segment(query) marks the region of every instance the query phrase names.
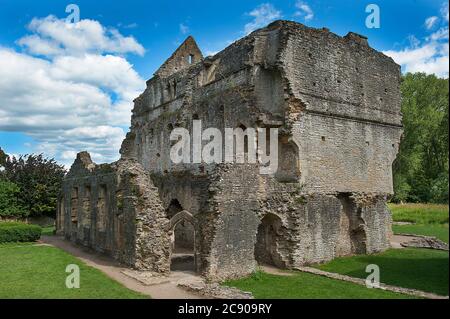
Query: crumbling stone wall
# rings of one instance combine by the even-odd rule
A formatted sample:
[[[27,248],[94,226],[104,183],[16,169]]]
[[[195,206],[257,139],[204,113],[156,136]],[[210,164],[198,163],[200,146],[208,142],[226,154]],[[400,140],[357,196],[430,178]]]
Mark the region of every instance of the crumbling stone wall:
[[[113,254],[131,266],[165,273],[169,271],[173,246],[173,232],[177,225],[191,224],[192,228],[183,227],[178,236],[187,242],[194,241],[195,270],[210,279],[215,280],[244,276],[255,270],[258,262],[271,263],[278,267],[289,268],[328,261],[338,256],[379,252],[389,248],[391,220],[385,201],[393,193],[391,165],[396,156],[402,131],[400,105],[400,69],[392,59],[370,48],[366,38],[352,32],[342,38],[324,29],[313,29],[290,21],[277,21],[232,44],[214,56],[204,58],[193,38],[189,37],[147,82],[147,88],[135,101],[130,130],[121,148],[121,160],[110,165],[97,166],[80,154],[66,179],[58,230],[74,241]],[[279,128],[278,171],[271,175],[261,175],[256,164],[239,164],[173,163],[170,158],[170,134],[175,127],[187,128],[192,134],[194,120],[201,120],[203,129],[213,127],[224,132],[225,128]],[[105,225],[97,224],[106,206]],[[178,202],[179,210],[172,215],[170,205]],[[107,192],[102,191],[101,185],[106,185]],[[91,218],[84,220],[82,212]]]
[[[165,212],[156,187],[153,184],[148,173],[134,160],[124,159],[112,164],[95,165],[87,152],[83,152],[78,154],[76,159],[65,179],[63,185],[63,195],[60,200],[58,216],[58,233],[62,234],[69,240],[102,253],[109,254],[125,264],[138,269],[149,270],[161,273],[167,273],[170,269],[170,239],[166,230],[170,221],[165,218]]]

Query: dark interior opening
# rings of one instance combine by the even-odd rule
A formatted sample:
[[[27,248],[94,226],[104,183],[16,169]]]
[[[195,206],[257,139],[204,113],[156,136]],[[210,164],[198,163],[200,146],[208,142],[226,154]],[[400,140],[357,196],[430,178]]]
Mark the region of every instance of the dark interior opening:
[[[281,231],[281,221],[279,217],[272,214],[267,214],[261,221],[261,223],[258,228],[257,236],[257,240],[255,246],[255,258],[259,265],[268,265],[275,266],[280,268],[284,268],[284,265],[282,261],[278,252],[278,239],[280,235]]]

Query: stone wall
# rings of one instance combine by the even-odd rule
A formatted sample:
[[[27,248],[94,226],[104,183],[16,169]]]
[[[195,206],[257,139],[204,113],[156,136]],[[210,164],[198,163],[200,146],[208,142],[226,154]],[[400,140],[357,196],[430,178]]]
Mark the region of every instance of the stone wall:
[[[110,255],[127,265],[138,269],[149,270],[166,274],[170,269],[170,239],[166,230],[170,221],[165,218],[165,212],[156,187],[153,184],[148,173],[135,161],[128,159],[124,159],[112,164],[97,165],[92,162],[88,153],[84,152],[78,154],[76,159],[65,179],[63,185],[63,195],[59,202],[59,210],[57,216],[57,233],[64,235],[67,239],[96,251]]]

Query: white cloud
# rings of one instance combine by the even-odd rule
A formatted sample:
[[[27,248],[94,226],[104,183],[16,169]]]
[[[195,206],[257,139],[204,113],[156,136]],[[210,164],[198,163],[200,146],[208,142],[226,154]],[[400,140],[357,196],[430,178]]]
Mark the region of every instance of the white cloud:
[[[70,161],[74,159],[75,158],[76,158],[77,153],[76,151],[68,150],[69,151],[65,151],[61,152],[61,157],[63,160]]]
[[[444,40],[448,40],[449,36],[449,32],[448,25],[447,27],[443,27],[441,28],[437,31],[431,34],[431,35],[428,39],[433,41]]]
[[[253,10],[247,15],[253,17],[253,21],[246,24],[244,30],[245,34],[249,34],[255,30],[264,27],[271,22],[278,19],[282,17],[281,11],[277,10],[271,3],[265,3],[260,5]]]
[[[88,84],[103,89],[111,90],[125,97],[129,100],[138,95],[139,91],[133,91],[133,89],[141,87],[142,80],[129,62],[122,57],[111,55],[97,55],[87,54],[81,57],[68,56],[58,57],[54,60],[50,70],[51,76],[55,79]]]
[[[67,23],[63,20],[50,15],[44,18],[34,18],[27,27],[33,34],[19,39],[18,43],[26,48],[31,54],[44,55],[68,54],[73,55],[87,53],[113,53],[118,54],[133,53],[143,55],[145,52],[144,48],[132,37],[125,37],[119,33],[116,29],[106,28],[97,21],[85,19],[75,23]]]
[[[411,47],[416,48],[420,45],[421,41],[418,39],[413,35],[410,35],[407,37],[409,42],[411,46]]]
[[[449,58],[448,53],[448,45],[443,45],[435,43],[430,43],[418,48],[407,48],[400,51],[384,51],[385,54],[393,58],[396,62],[404,67],[403,72],[423,72],[429,74],[435,74],[440,77],[448,77]]]
[[[393,58],[395,62],[401,65],[403,72],[423,72],[429,74],[434,74],[439,77],[448,78],[449,74],[449,46],[448,41],[449,37],[448,16],[448,9],[445,11],[441,10],[442,19],[437,18],[432,24],[430,21],[430,26],[426,23],[427,29],[431,30],[438,22],[439,20],[443,21],[439,29],[425,37],[422,42],[417,39],[413,36],[410,37],[411,46],[400,50],[390,50],[384,51],[385,54]],[[445,3],[443,8],[445,8]]]
[[[392,50],[383,52],[387,55],[391,57],[398,63],[402,65],[409,65],[415,63],[416,61],[420,61],[428,59],[433,56],[437,53],[437,49],[435,44],[428,44],[424,46],[417,48],[407,48],[400,51],[394,51]]]
[[[428,18],[425,21],[425,25],[428,30],[432,29],[438,21],[440,19],[436,16],[432,16]]]
[[[66,165],[70,164],[78,151],[88,150],[95,161],[104,162],[116,160],[119,156],[118,151],[125,134],[124,130],[130,123],[132,101],[145,87],[145,82],[122,55],[128,52],[139,54],[144,52],[143,47],[132,38],[123,36],[115,30],[107,30],[98,21],[81,20],[76,31],[62,21],[50,16],[43,19],[34,19],[30,25],[33,34],[23,38],[18,42],[27,49],[24,54],[11,49],[0,47],[0,130],[22,132],[33,138],[37,143],[31,151],[55,157]],[[75,43],[70,42],[74,36],[79,38]]]
[[[205,56],[213,56],[220,52],[221,51],[215,50],[208,50],[205,52]]]
[[[294,13],[294,16],[302,17],[305,21],[308,21],[314,18],[314,13],[310,6],[306,3],[302,1],[297,1],[295,5],[295,6],[298,10]]]
[[[180,31],[182,34],[186,34],[189,33],[189,27],[186,25],[182,23],[180,23],[179,26]]]

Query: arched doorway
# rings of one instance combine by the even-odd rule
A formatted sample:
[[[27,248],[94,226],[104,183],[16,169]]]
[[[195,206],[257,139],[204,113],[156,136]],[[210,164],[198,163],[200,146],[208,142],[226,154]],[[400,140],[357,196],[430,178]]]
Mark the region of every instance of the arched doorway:
[[[267,214],[261,221],[258,229],[255,247],[255,258],[258,263],[262,265],[270,265],[282,268],[285,266],[283,261],[282,261],[278,251],[279,248],[278,241],[281,234],[281,225],[282,227],[281,219],[277,216],[273,214]]]
[[[195,229],[193,216],[188,212],[183,209],[177,200],[173,200],[167,210],[167,216],[170,220],[169,230],[171,234],[172,241],[171,246],[171,271],[196,271],[195,242]]]

